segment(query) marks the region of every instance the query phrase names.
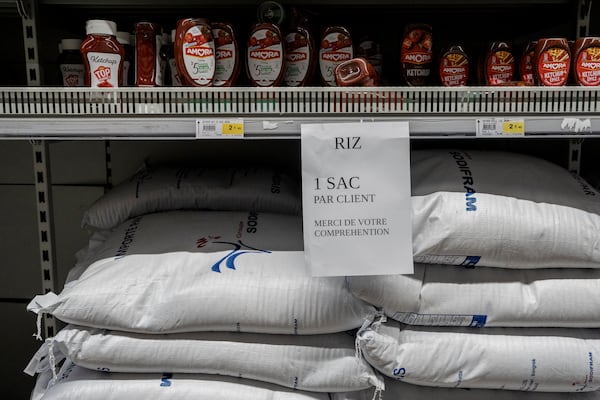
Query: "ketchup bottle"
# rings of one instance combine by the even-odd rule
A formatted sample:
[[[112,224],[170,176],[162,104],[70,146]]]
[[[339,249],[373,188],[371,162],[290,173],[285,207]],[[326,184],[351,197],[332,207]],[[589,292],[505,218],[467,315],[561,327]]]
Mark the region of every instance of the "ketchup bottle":
[[[91,87],[98,87],[102,88],[122,86],[123,78],[124,47],[117,41],[116,36],[117,28],[115,22],[104,20],[88,20],[86,23],[86,31],[87,35],[80,45],[80,50],[82,55],[85,71],[85,85]]]
[[[216,68],[215,49],[214,41],[211,27],[208,20],[200,18],[186,18],[178,21],[176,31],[174,46],[175,59],[179,77],[183,85],[190,86],[212,86]]]
[[[439,74],[441,85],[450,87],[467,85],[469,78],[469,59],[467,54],[462,45],[456,44],[454,45],[450,45],[443,53],[440,59],[439,66]]]
[[[423,23],[413,23],[408,25],[404,28],[404,32],[400,55],[403,77],[406,83],[410,86],[423,86],[428,84],[430,79],[433,61],[432,38],[432,29],[431,25]]]
[[[571,53],[567,38],[543,38],[538,40],[535,51],[534,75],[537,84],[545,86],[565,86],[569,77],[571,62]]]
[[[537,43],[536,39],[528,42],[522,55],[519,62],[519,69],[520,79],[528,85],[535,85],[534,72],[535,50]]]
[[[600,86],[600,37],[583,37],[576,40],[573,46],[572,68],[575,84],[581,86]]]
[[[487,51],[483,58],[481,68],[482,82],[484,85],[495,86],[505,85],[514,80],[515,72],[515,60],[512,47],[508,42],[499,41],[490,43]]]
[[[354,51],[353,44],[350,33],[345,27],[339,26],[332,26],[325,29],[321,41],[319,53],[319,68],[322,81],[327,86],[336,86],[335,68],[343,62],[348,61],[354,58]]]
[[[292,87],[304,86],[313,81],[314,73],[316,69],[316,54],[314,41],[308,29],[298,26],[286,35],[286,58],[284,80],[286,85]]]
[[[247,72],[252,85],[263,87],[279,86],[283,78],[284,73],[285,49],[281,32],[277,25],[270,23],[258,23],[253,26],[248,42],[247,59]]]
[[[69,87],[84,86],[84,76],[85,72],[81,55],[79,48],[81,43],[81,39],[62,39],[60,43],[61,43],[62,52],[59,54],[58,61],[60,72],[60,79],[64,87]]]
[[[160,66],[160,38],[162,34],[162,30],[159,25],[149,22],[139,22],[135,24],[136,48],[136,73],[135,86],[162,86],[162,76]]]
[[[213,85],[219,87],[229,87],[234,85],[238,77],[240,68],[240,62],[239,49],[233,26],[227,23],[212,23],[211,25],[215,44],[216,56],[216,70]]]

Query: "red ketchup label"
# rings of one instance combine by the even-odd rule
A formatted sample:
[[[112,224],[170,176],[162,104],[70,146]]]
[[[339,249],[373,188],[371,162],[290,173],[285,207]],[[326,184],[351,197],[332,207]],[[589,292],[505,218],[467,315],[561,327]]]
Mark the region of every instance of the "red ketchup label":
[[[306,78],[310,70],[311,62],[311,53],[308,38],[304,35],[298,32],[288,33],[286,37],[287,52],[286,55],[286,65],[284,79],[287,86],[293,87],[302,85]]]
[[[248,55],[248,68],[250,77],[257,86],[272,86],[277,83],[282,72],[284,64],[284,54],[283,45],[280,37],[275,31],[268,29],[259,29],[253,33],[249,40]]]
[[[353,58],[353,50],[351,38],[344,34],[339,32],[331,32],[325,36],[322,40],[319,53],[319,66],[321,75],[324,82],[329,86],[336,86],[335,69],[338,65]]]
[[[596,86],[600,85],[600,47],[588,47],[580,52],[576,60],[575,66],[575,70],[579,83],[584,86]]]
[[[569,75],[570,65],[570,56],[568,51],[562,48],[552,47],[541,53],[538,60],[538,74],[542,84],[545,86],[561,86],[566,84]]]
[[[213,28],[213,33],[216,50],[216,68],[213,85],[216,86],[222,86],[227,84],[232,78],[236,69],[238,60],[236,58],[236,45],[232,36],[227,30],[219,28]]]
[[[87,54],[91,72],[91,87],[99,87],[103,88],[112,87],[118,87],[118,68],[121,58],[119,54],[103,53],[91,52]]]
[[[205,25],[194,26],[187,30],[183,37],[184,41],[182,48],[183,50],[183,59],[186,71],[195,84],[203,86],[208,86],[212,84],[215,73],[215,48],[211,30]]]
[[[489,55],[487,66],[487,72],[488,80],[487,84],[492,85],[500,85],[512,81],[515,73],[515,62],[514,57],[511,52],[502,50],[501,51],[497,51]]]
[[[67,87],[71,87],[84,86],[84,82],[85,70],[83,64],[61,64],[60,67],[63,79],[63,86]]]
[[[443,57],[440,63],[440,74],[441,84],[444,86],[463,86],[467,84],[469,73],[468,59],[462,53],[449,53]]]

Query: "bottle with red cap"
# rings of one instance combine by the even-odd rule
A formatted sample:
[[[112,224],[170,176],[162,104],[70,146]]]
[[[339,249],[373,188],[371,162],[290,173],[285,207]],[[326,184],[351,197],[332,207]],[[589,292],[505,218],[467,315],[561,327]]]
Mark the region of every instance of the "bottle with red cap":
[[[85,86],[105,88],[122,86],[123,78],[124,47],[118,41],[116,37],[117,27],[115,22],[104,20],[88,20],[86,23],[86,38],[81,42],[80,49],[83,60],[85,71]]]

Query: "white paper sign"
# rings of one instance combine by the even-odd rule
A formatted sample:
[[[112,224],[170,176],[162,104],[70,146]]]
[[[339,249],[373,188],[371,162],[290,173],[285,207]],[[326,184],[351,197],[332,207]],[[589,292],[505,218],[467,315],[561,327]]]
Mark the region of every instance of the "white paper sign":
[[[410,178],[410,148],[408,122],[381,122],[375,123],[315,124],[301,125],[304,249],[311,276],[339,276],[395,274],[410,274],[414,272],[412,253],[412,216]]]

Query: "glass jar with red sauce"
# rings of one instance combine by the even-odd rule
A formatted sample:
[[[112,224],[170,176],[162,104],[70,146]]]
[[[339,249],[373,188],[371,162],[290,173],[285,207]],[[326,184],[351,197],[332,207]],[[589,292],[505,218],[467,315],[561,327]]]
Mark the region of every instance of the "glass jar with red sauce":
[[[115,22],[104,20],[88,20],[86,23],[86,37],[82,42],[80,48],[83,60],[85,71],[85,85],[91,87],[108,88],[122,86],[123,82],[123,72],[124,48],[117,40],[116,36],[117,28]]]

